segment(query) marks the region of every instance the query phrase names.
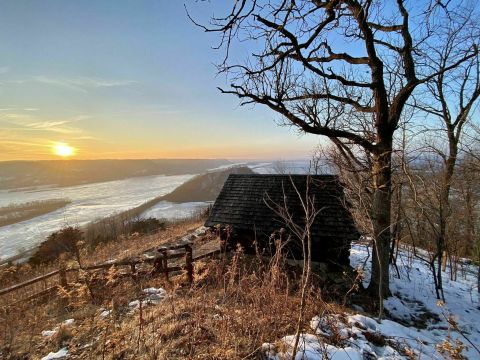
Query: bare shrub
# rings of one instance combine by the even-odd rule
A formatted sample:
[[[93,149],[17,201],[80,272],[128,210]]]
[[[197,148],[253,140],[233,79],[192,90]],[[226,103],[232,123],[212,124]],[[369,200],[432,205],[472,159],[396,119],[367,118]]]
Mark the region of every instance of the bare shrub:
[[[83,239],[83,234],[81,230],[77,228],[69,226],[53,233],[47,237],[46,241],[42,243],[30,259],[29,262],[34,265],[51,262],[57,260],[61,254],[69,254],[76,257],[78,254],[77,242]]]

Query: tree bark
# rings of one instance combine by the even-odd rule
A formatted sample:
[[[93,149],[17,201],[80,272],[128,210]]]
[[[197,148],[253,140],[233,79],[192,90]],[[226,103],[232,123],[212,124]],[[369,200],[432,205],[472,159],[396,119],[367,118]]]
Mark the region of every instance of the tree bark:
[[[451,183],[453,177],[458,151],[458,143],[459,139],[454,136],[454,129],[448,119],[444,119],[447,129],[449,144],[449,152],[448,157],[445,163],[445,167],[441,187],[439,210],[439,229],[437,239],[437,284],[442,300],[445,301],[443,289],[442,272],[442,265],[444,253],[446,246],[446,239],[447,221],[450,215],[450,203],[449,199],[450,195]]]
[[[389,296],[389,254],[391,238],[390,224],[391,210],[391,165],[392,143],[390,140],[383,146],[379,146],[379,153],[374,156],[374,193],[371,216],[373,225],[374,237],[374,242],[372,262],[372,270],[371,279],[368,290],[372,295],[377,295],[383,297]]]

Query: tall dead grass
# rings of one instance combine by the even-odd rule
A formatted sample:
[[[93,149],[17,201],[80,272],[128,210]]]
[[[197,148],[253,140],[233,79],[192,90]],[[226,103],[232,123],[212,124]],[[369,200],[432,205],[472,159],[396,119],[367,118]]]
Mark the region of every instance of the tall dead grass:
[[[262,344],[295,332],[301,298],[298,269],[289,269],[281,258],[277,257],[268,263],[259,258],[244,255],[239,249],[232,257],[196,263],[195,268],[194,284],[192,288],[179,287],[184,279],[178,276],[173,283],[165,284],[168,290],[168,298],[155,307],[146,307],[135,313],[128,315],[118,323],[113,320],[101,330],[104,341],[96,341],[87,352],[94,357],[139,359],[230,359],[259,358]],[[309,287],[305,318],[308,319],[330,307],[322,301],[320,291],[313,284]]]
[[[246,256],[240,249],[231,256],[195,263],[194,283],[192,287],[185,286],[185,275],[179,275],[168,282],[162,277],[119,277],[113,268],[101,281],[94,279],[81,279],[63,295],[68,303],[66,308],[58,295],[34,306],[21,305],[1,314],[0,324],[1,340],[0,357],[7,359],[37,358],[66,345],[72,357],[82,359],[230,359],[261,358],[261,348],[262,344],[295,332],[301,298],[300,280],[301,270],[288,266],[279,253],[268,262],[259,257]],[[309,319],[317,314],[332,311],[332,306],[323,301],[319,290],[313,282],[308,288],[304,319]],[[169,295],[158,306],[144,305],[134,312],[128,305],[130,301],[144,298],[143,288],[152,287],[164,287]],[[63,329],[51,338],[43,337],[41,331],[56,328]],[[66,328],[60,323],[67,318],[75,318],[75,325]],[[106,310],[111,312],[104,318],[99,314]]]
[[[120,237],[114,241],[102,244],[92,250],[86,249],[81,249],[81,256],[83,265],[90,265],[103,262],[112,259],[120,259],[138,255],[149,249],[169,243],[174,242],[189,232],[203,225],[204,220],[197,218],[193,218],[168,224],[166,229],[153,234],[141,236],[128,236]],[[27,263],[21,264],[6,264],[0,267],[0,288],[4,288],[27,280],[34,277],[42,275],[59,268],[59,261],[52,261],[54,262],[33,266]]]

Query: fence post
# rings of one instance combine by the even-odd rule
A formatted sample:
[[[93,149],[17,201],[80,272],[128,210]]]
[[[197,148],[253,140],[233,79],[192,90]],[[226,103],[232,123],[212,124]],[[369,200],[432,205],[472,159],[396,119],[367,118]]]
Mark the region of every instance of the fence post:
[[[65,262],[62,258],[60,261],[59,274],[59,286],[66,290],[68,286],[66,269]],[[59,302],[62,308],[65,309],[68,307],[68,301],[64,296],[60,296],[60,302]]]
[[[66,288],[67,286],[67,278],[65,265],[62,261],[60,264],[59,273],[59,283],[61,287]]]
[[[193,255],[192,248],[188,243],[186,246],[185,244],[185,249],[186,253],[185,257],[186,263],[186,267],[188,279],[189,284],[192,285],[193,283]]]
[[[133,277],[135,277],[136,273],[136,265],[135,263],[131,263],[130,265],[131,271],[132,278]]]
[[[161,249],[160,250],[163,256],[162,262],[163,264],[163,268],[166,280],[169,281],[168,261],[167,256],[167,249],[165,248]]]

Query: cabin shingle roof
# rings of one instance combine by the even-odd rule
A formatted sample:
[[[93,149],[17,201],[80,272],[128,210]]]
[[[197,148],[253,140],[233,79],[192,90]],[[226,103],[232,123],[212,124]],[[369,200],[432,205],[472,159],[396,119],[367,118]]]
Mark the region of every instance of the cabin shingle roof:
[[[269,207],[286,206],[294,218],[295,224],[304,225],[304,212],[297,191],[305,198],[307,182],[310,178],[309,194],[314,197],[314,203],[315,209],[321,209],[311,229],[313,242],[328,243],[330,247],[339,247],[352,241],[358,239],[359,235],[350,213],[345,206],[344,191],[336,175],[280,175],[246,174],[231,174],[226,181],[212,208],[211,213],[205,224],[207,226],[214,226],[218,224],[231,225],[234,229],[241,230],[255,231],[259,234],[269,235],[285,226],[284,221],[273,212]]]

